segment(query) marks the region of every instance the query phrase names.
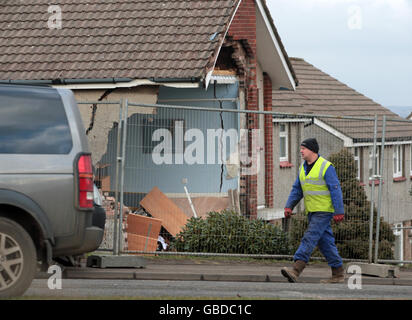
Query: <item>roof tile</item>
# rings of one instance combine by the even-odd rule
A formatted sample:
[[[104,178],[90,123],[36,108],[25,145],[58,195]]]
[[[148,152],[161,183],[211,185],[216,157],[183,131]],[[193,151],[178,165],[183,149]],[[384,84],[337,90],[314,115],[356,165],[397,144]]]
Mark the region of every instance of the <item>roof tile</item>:
[[[107,0],[103,1],[91,0],[60,0],[59,4],[62,10],[62,29],[49,29],[47,23],[51,15],[48,11],[49,0],[28,1],[21,2],[8,1],[0,6],[0,79],[24,80],[52,79],[63,77],[73,78],[128,77],[132,78],[203,77],[210,57],[219,44],[218,37],[211,41],[210,36],[215,33],[224,34],[239,0],[220,0],[214,1],[192,0]]]
[[[285,113],[292,113],[320,115],[330,115],[339,117],[346,116],[372,118],[377,114],[381,118],[384,114],[390,119],[402,119],[401,117],[353,89],[342,83],[303,60],[298,58],[290,58],[292,64],[300,84],[295,91],[287,91],[277,90],[273,91],[273,111]],[[374,125],[374,121],[366,121],[342,119],[322,118],[321,120],[342,133],[352,138],[357,141],[373,140]],[[388,120],[387,124],[385,137],[389,140],[393,139],[406,138],[412,141],[412,123],[403,123]],[[382,128],[381,120],[380,120],[377,127]],[[378,133],[378,137],[382,136],[381,128]]]

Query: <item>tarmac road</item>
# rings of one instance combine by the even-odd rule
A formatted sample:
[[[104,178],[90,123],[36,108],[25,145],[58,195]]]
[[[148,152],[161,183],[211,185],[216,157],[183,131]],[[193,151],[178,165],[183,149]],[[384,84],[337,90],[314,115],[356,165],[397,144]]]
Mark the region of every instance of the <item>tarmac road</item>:
[[[235,298],[298,299],[397,299],[405,299],[412,300],[412,286],[384,285],[362,285],[362,289],[349,289],[347,284],[331,284],[327,285],[312,283],[254,282],[198,281],[147,280],[140,280],[62,279],[62,289],[49,290],[46,279],[35,279],[24,296],[37,299],[79,299],[86,298],[93,299],[97,298],[106,299],[132,298],[141,299],[157,299],[161,298],[174,299],[219,298],[228,299]]]

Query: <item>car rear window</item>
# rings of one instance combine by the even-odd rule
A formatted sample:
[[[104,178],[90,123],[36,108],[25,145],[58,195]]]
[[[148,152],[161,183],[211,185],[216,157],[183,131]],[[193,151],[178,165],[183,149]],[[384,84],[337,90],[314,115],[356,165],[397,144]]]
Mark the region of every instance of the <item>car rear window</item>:
[[[22,86],[0,86],[0,153],[13,154],[68,154],[72,148],[72,140],[69,125],[61,98],[56,90],[49,88],[23,87]]]

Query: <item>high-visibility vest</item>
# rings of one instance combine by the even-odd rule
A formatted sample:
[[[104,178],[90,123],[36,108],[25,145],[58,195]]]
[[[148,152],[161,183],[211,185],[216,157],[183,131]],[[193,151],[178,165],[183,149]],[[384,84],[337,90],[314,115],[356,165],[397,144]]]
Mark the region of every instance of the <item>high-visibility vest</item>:
[[[304,197],[305,213],[322,211],[323,212],[334,212],[334,208],[332,202],[330,192],[326,184],[324,177],[326,171],[331,164],[332,163],[322,157],[319,157],[312,168],[306,176],[305,170],[303,164],[301,165],[299,177],[301,186],[303,193]]]

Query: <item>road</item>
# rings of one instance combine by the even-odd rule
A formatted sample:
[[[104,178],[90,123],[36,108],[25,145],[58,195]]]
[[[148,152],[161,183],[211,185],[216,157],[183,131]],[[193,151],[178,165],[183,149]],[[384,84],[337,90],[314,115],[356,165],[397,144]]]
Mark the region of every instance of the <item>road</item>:
[[[47,298],[58,299],[74,298],[78,299],[85,298],[120,299],[118,298],[155,299],[164,298],[168,299],[219,298],[225,299],[238,298],[248,298],[257,299],[261,298],[272,299],[408,299],[412,300],[412,286],[381,285],[363,285],[361,289],[349,289],[347,284],[332,284],[326,285],[322,284],[300,283],[295,284],[274,282],[239,282],[207,281],[172,281],[150,280],[91,280],[63,279],[61,284],[62,288],[51,290],[48,287],[47,279],[36,279],[24,296],[37,299]]]

